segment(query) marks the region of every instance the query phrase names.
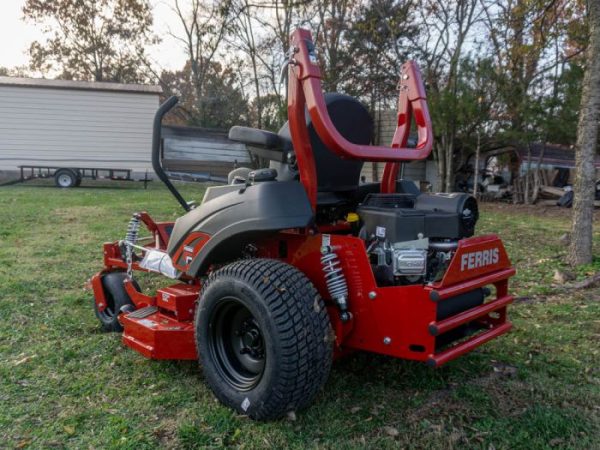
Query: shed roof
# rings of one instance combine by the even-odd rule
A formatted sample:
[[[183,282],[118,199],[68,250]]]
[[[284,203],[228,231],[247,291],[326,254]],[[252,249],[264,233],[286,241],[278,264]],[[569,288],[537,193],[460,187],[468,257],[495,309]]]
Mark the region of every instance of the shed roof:
[[[546,144],[538,143],[534,143],[530,145],[530,150],[526,147],[506,147],[492,151],[487,153],[488,157],[512,151],[516,153],[522,165],[530,161],[532,165],[538,162],[543,149],[543,155],[541,163],[561,168],[575,168],[575,150],[573,146],[547,143]],[[596,168],[600,168],[600,155],[596,154],[594,164]]]
[[[79,90],[105,91],[114,92],[125,92],[144,93],[157,95],[162,93],[162,87],[155,85],[129,84],[106,82],[94,82],[66,80],[57,80],[37,78],[28,78],[0,76],[0,86],[7,86],[56,89]]]

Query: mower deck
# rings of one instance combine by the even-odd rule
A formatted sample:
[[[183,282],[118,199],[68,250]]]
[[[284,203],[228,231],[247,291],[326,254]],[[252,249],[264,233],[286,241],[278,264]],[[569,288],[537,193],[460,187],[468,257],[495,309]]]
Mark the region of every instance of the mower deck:
[[[160,360],[170,359],[191,360],[197,359],[194,337],[194,328],[192,322],[181,322],[166,314],[159,311],[157,307],[149,306],[127,314],[122,315],[120,320],[124,328],[123,343],[148,358]]]
[[[195,305],[199,292],[199,286],[179,283],[168,287],[159,289],[155,297],[148,297],[131,289],[131,283],[127,287],[129,292],[133,293],[133,301],[146,301],[149,305],[129,313],[121,314],[119,319],[124,328],[123,343],[149,358],[154,359],[197,359],[197,355],[194,337],[193,317]]]

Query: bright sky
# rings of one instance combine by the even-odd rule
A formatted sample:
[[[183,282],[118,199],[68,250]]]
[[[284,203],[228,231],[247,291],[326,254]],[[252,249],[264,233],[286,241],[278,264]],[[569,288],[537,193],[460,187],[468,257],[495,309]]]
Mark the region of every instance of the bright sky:
[[[44,37],[34,25],[23,20],[21,11],[25,0],[0,0],[0,67],[10,68],[28,65],[28,58],[27,51],[32,41],[41,39]],[[166,69],[177,69],[183,67],[185,60],[185,56],[179,43],[167,35],[170,28],[176,35],[179,26],[178,19],[169,6],[173,0],[152,0],[154,11],[154,32],[162,39],[161,43],[149,51],[150,57],[160,67]]]

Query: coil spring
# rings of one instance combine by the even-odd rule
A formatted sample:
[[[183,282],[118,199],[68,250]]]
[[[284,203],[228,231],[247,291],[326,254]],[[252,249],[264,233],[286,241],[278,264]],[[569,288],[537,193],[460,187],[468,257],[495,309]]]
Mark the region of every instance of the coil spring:
[[[323,270],[328,291],[332,299],[335,301],[341,312],[341,317],[344,322],[349,319],[347,299],[348,297],[348,287],[346,282],[338,255],[332,251],[324,252],[324,253],[321,257],[322,271]]]
[[[138,235],[140,224],[140,218],[137,213],[132,216],[129,222],[128,226],[125,240],[132,244],[136,244],[138,239]]]

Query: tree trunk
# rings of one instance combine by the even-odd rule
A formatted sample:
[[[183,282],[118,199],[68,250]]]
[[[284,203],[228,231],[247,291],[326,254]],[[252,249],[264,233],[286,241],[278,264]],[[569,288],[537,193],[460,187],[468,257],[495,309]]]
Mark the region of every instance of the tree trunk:
[[[527,146],[527,151],[528,159],[524,182],[524,203],[528,205],[531,204],[530,197],[530,192],[531,186],[530,187],[531,164],[531,157],[532,159],[531,150],[531,145],[528,141]]]
[[[445,187],[445,177],[446,173],[445,164],[445,155],[443,151],[444,147],[443,143],[438,142],[435,146],[435,154],[437,162],[438,186],[438,191],[443,192]]]
[[[589,0],[588,5],[589,40],[586,58],[586,67],[583,84],[577,133],[576,152],[576,175],[574,187],[574,199],[572,215],[572,233],[568,259],[572,265],[588,264],[592,262],[592,234],[595,187],[595,171],[594,162],[598,138],[598,122],[600,118],[600,2]]]
[[[480,161],[480,148],[481,138],[480,140],[481,133],[477,130],[477,143],[475,157],[474,172],[473,195],[476,199],[478,197],[479,191],[478,187],[479,183],[479,175],[480,169],[479,171]]]
[[[445,192],[454,192],[454,169],[453,165],[454,147],[454,142],[453,144],[454,139],[450,139],[447,146],[445,150],[446,161],[445,166],[446,164],[445,185]]]

